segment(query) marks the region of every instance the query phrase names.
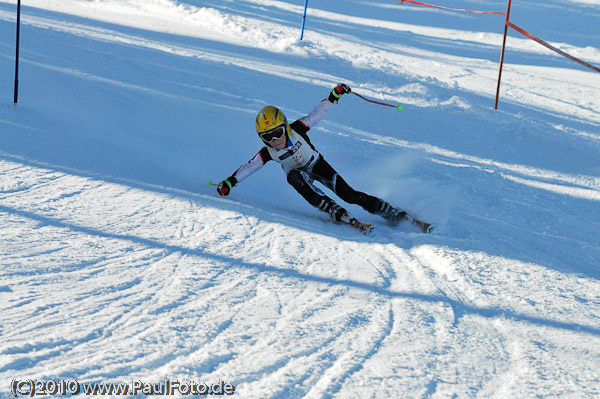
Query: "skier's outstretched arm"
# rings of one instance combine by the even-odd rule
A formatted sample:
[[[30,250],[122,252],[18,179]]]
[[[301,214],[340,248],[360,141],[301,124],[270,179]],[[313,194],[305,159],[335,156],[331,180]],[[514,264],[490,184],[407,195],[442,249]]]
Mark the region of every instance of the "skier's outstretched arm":
[[[297,120],[291,124],[291,128],[305,136],[307,131],[321,121],[338,101],[342,95],[351,92],[351,88],[345,84],[340,83],[332,90],[327,99],[322,101],[306,116]],[[263,147],[249,162],[241,166],[229,177],[223,180],[218,184],[217,189],[218,193],[223,196],[227,196],[233,187],[243,180],[262,168],[266,163],[272,159],[267,147]]]
[[[319,123],[326,116],[333,106],[333,104],[336,104],[343,94],[351,93],[351,88],[345,84],[340,83],[331,91],[327,99],[322,100],[309,114],[299,119],[295,123],[300,123],[305,126],[303,130],[307,131]]]
[[[217,186],[217,190],[220,195],[225,196],[229,195],[232,188],[240,182],[259,170],[269,161],[272,159],[266,147],[263,147],[250,161],[242,165],[229,177],[220,182]]]

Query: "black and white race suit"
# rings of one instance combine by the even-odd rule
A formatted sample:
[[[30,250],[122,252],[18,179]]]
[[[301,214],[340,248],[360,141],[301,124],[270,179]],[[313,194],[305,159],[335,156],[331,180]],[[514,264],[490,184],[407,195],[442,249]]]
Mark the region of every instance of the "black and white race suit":
[[[229,179],[233,187],[260,169],[268,162],[272,160],[280,163],[287,176],[287,181],[312,205],[325,212],[331,212],[335,207],[340,208],[337,204],[314,185],[314,180],[318,181],[331,190],[343,200],[352,204],[358,204],[370,213],[380,214],[389,207],[388,203],[380,199],[355,190],[346,183],[343,179],[313,146],[307,134],[309,130],[321,121],[335,105],[326,98],[318,104],[309,114],[297,120],[290,124],[290,132],[285,148],[279,149],[266,145],[247,163],[238,168]],[[339,215],[331,215],[339,221]]]

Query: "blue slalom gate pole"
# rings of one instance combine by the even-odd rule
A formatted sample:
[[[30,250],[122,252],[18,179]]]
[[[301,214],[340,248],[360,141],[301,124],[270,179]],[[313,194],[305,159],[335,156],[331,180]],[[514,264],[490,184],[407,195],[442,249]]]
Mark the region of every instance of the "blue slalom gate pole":
[[[18,82],[19,52],[20,30],[20,18],[21,2],[22,1],[18,0],[17,9],[17,19],[16,42],[16,52],[15,71],[14,94],[14,105],[16,105],[18,100]]]
[[[301,34],[300,40],[303,40],[304,29],[305,27],[306,18],[307,8],[308,0],[305,0],[304,14],[302,23]]]

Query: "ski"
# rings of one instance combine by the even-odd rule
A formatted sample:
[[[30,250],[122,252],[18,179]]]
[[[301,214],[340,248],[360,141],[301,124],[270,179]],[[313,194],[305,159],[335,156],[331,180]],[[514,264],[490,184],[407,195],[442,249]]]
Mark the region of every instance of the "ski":
[[[430,233],[433,229],[434,226],[432,224],[424,222],[415,218],[406,212],[398,208],[393,207],[388,203],[384,201],[380,210],[379,215],[388,220],[392,225],[396,226],[401,223],[407,221],[416,226],[420,228],[423,233]]]
[[[407,214],[406,214],[404,218],[404,220],[410,221],[412,224],[418,227],[422,230],[422,232],[427,234],[432,232],[434,225],[419,220]]]
[[[352,223],[351,221],[351,226],[357,229],[363,233],[363,234],[368,235],[372,233],[375,227],[374,225],[366,223],[361,222],[355,219],[353,219]]]
[[[346,216],[341,219],[340,222],[347,224],[356,229],[362,232],[363,234],[368,235],[372,233],[375,227],[374,225],[366,223],[364,223],[355,218],[350,216]]]
[[[406,221],[416,226],[424,233],[430,233],[433,229],[433,224],[427,223],[415,218],[399,208],[395,208],[387,204],[387,209],[382,213],[380,215],[391,222],[392,225],[396,226],[401,223]]]
[[[361,222],[354,218],[352,218],[349,224],[354,228],[362,232],[363,234],[368,235],[372,233],[374,229],[375,226],[371,224]]]

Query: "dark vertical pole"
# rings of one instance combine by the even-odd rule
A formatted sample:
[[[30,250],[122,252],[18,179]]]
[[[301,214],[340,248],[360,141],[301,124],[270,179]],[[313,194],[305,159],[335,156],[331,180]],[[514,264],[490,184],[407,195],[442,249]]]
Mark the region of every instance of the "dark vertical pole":
[[[499,94],[501,77],[503,65],[505,50],[506,41],[508,25],[509,18],[511,5],[511,0],[508,0],[508,3],[505,23],[503,43],[502,47],[501,56],[498,79],[496,96],[495,103],[495,109],[499,108],[498,107]]]
[[[20,18],[21,0],[18,0],[17,9],[17,19],[16,42],[16,50],[15,71],[14,94],[14,105],[16,105],[18,101],[18,83],[19,61],[19,57],[20,35]]]

